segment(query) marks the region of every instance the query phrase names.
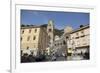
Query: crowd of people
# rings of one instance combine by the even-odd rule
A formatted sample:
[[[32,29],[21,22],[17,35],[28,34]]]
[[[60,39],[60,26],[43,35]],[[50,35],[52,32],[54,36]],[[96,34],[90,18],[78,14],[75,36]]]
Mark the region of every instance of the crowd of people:
[[[60,56],[54,55],[50,56],[43,54],[37,55],[39,56],[34,56],[31,52],[31,54],[24,53],[23,56],[21,52],[21,63],[34,62],[38,62],[51,61],[56,61],[56,59]],[[77,54],[83,56],[83,59],[86,59],[84,60],[89,59],[90,59],[90,57],[89,52],[87,52],[83,53]],[[71,57],[71,54],[68,54],[68,57],[70,55]],[[67,56],[63,56],[66,58],[67,58]]]
[[[46,61],[47,60],[45,55],[33,56],[32,54],[28,55],[29,54],[25,53],[21,56],[21,63],[23,63],[27,62],[25,63],[30,62],[39,62]]]

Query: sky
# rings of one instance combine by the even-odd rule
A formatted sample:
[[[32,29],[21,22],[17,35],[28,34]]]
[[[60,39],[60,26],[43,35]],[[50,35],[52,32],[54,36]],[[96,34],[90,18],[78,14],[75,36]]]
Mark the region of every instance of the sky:
[[[90,17],[89,13],[75,12],[62,12],[58,11],[60,12],[52,11],[44,11],[30,10],[21,10],[21,24],[28,25],[38,25],[47,24],[49,20],[53,20],[54,22],[54,24],[55,28],[62,29],[63,29],[67,26],[71,26],[74,30],[75,29],[79,28],[80,25],[85,25],[89,24]]]

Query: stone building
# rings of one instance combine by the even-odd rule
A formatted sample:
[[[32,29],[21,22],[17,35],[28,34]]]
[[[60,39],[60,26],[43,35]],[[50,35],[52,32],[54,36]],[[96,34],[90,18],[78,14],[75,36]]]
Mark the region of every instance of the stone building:
[[[48,41],[48,36],[46,31],[46,27],[40,26],[27,26],[29,27],[24,26],[26,27],[21,27],[21,36],[20,34],[21,38],[21,46],[20,44],[21,48],[21,51],[22,49],[23,53],[30,51],[31,52],[36,56],[40,54],[43,54],[46,49],[48,44],[47,45]]]
[[[64,29],[64,31],[63,35],[59,37],[59,36],[56,35],[55,37],[54,44],[54,48],[53,46],[54,50],[54,54],[61,56],[67,55],[68,56],[72,56],[72,54],[77,54],[75,55],[80,54],[81,54],[82,57],[82,53],[83,54],[87,52],[89,53],[90,41],[90,30],[89,25],[85,25],[87,26],[83,26],[75,30],[72,29],[72,27],[68,26]]]
[[[71,31],[73,32],[67,33],[66,32],[65,36],[67,40],[67,45],[66,43],[67,47],[69,53],[74,53],[79,54],[89,52],[90,44],[90,30],[89,25],[85,25],[87,26],[83,26],[78,29]]]
[[[53,46],[54,50],[54,54],[57,56],[65,56],[67,53],[67,48],[66,41],[64,37],[65,36],[58,37],[60,36],[55,36],[54,47]]]
[[[54,38],[54,23],[51,19],[49,22],[48,20],[48,24],[43,24],[39,26],[34,25],[32,26],[28,25],[30,26],[21,27],[21,49],[23,52],[24,54],[25,52],[30,54],[30,52],[33,52],[35,56],[40,54],[44,54],[44,52],[48,54],[49,56],[53,49],[52,46],[53,48]]]

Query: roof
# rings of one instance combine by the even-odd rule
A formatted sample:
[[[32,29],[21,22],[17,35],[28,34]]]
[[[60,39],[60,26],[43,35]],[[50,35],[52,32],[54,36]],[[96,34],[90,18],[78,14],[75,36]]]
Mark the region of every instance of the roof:
[[[42,27],[46,28],[47,26],[47,24],[42,24],[44,25],[38,25],[40,26],[33,25],[21,26],[21,29],[25,29],[32,28],[44,28]]]
[[[88,25],[86,25],[84,26],[72,31],[71,33],[78,32],[78,31],[91,27]]]

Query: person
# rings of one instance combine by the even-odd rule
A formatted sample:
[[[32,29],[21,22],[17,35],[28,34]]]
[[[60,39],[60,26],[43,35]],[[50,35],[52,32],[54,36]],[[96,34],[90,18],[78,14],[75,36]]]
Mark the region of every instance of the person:
[[[90,58],[89,53],[90,52],[85,52],[84,57],[85,59],[89,59]]]
[[[52,60],[52,61],[56,61],[56,58],[53,53]]]
[[[27,60],[28,56],[28,54],[26,53],[25,52],[23,56],[21,56],[21,62],[23,63],[24,62],[28,62],[28,58]]]

